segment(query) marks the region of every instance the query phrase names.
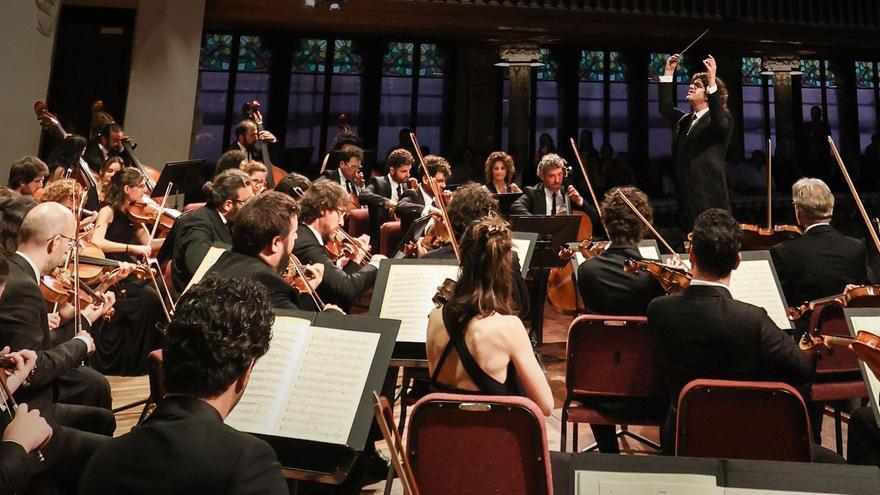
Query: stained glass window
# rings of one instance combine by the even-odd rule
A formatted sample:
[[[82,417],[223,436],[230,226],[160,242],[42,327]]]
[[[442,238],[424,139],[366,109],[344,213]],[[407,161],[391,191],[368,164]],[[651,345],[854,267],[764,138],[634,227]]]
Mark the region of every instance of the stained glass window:
[[[814,59],[801,59],[800,71],[803,72],[802,79],[802,87],[821,87],[822,83],[821,78],[820,60]]]
[[[209,34],[205,37],[200,54],[200,62],[199,69],[204,70],[225,71],[229,70],[231,54],[232,34]]]
[[[837,78],[836,73],[832,70],[830,62],[827,60],[824,61],[825,71],[825,83],[827,87],[837,87]]]
[[[619,52],[612,51],[608,53],[609,59],[609,66],[608,70],[609,74],[609,80],[613,82],[621,82],[626,81],[627,75],[626,64],[623,63]]]
[[[436,44],[430,43],[420,43],[420,60],[419,75],[422,77],[431,77],[442,78],[445,58],[438,48]]]
[[[541,61],[545,65],[538,67],[537,74],[537,80],[556,80],[558,71],[558,64],[552,57],[549,49],[545,48],[541,48]]]
[[[875,78],[874,67],[874,63],[869,61],[855,61],[855,68],[856,82],[858,88],[873,88],[877,86],[877,81]]]
[[[294,51],[293,55],[292,72],[297,73],[324,73],[326,69],[326,62],[327,40],[319,39],[304,39],[300,41],[300,46]]]
[[[670,56],[670,54],[658,53],[650,53],[649,70],[649,75],[655,75],[658,77],[664,74],[666,61]],[[683,57],[680,61],[678,67],[675,72],[674,81],[681,84],[690,84],[690,73],[685,63],[686,59]]]
[[[742,85],[762,85],[762,57],[744,57],[741,64],[742,80]]]
[[[383,67],[383,76],[389,76],[408,77],[413,75],[413,64],[414,44],[405,42],[393,42],[389,44],[384,56]]]
[[[355,75],[360,73],[362,68],[362,56],[353,48],[353,44],[351,40],[335,40],[334,44],[333,61],[333,74],[340,74]]]
[[[271,53],[269,49],[263,46],[262,38],[259,36],[241,36],[239,40],[238,71],[243,72],[268,72],[271,59]]]
[[[588,51],[584,50],[581,53],[579,68],[580,81],[585,81],[596,82],[604,80],[604,51]]]

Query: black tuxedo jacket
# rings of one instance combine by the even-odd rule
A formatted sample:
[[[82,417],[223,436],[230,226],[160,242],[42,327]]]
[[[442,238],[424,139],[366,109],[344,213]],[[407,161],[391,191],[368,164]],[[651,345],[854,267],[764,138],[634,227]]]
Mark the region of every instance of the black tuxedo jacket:
[[[230,225],[224,222],[220,215],[215,209],[205,206],[185,214],[175,222],[159,253],[160,263],[171,259],[173,288],[175,294],[180,294],[186,287],[211,246],[217,242],[231,245],[232,241]]]
[[[627,258],[642,259],[637,247],[616,245],[612,244],[607,250],[581,263],[578,269],[577,277],[580,294],[584,301],[586,313],[591,314],[633,316],[642,316],[646,314],[648,304],[654,299],[665,294],[662,288],[650,274],[644,272],[628,273],[623,271],[624,263]]]
[[[390,201],[393,195],[390,179],[386,176],[378,176],[371,178],[360,192],[359,197],[360,205],[368,208],[370,221],[370,230],[371,244],[373,248],[373,252],[377,252],[380,242],[380,226],[391,219],[385,204]],[[409,186],[403,186],[404,190]]]
[[[295,243],[294,253],[303,264],[323,264],[325,270],[322,282],[317,291],[325,303],[336,304],[347,312],[352,304],[368,289],[374,286],[377,274],[377,268],[368,264],[362,267],[352,263],[348,263],[343,270],[336,266],[328,256],[322,244],[320,244],[315,234],[308,226],[301,224],[297,232],[298,237]]]
[[[99,147],[99,143],[96,141],[90,141],[85,149],[83,157],[86,162],[94,172],[98,173],[106,160]],[[108,156],[113,156],[117,154],[110,150]]]
[[[407,189],[399,200],[398,205],[396,209],[396,213],[401,222],[401,235],[405,234],[410,226],[420,217],[425,206],[425,201],[420,189]]]
[[[246,153],[247,160],[253,161],[257,161],[262,162],[262,153],[259,147],[257,147],[255,142],[255,145],[251,146],[245,146],[244,152]],[[242,150],[237,141],[238,140],[233,140],[229,145],[225,151],[238,150]]]
[[[206,276],[213,274],[226,278],[242,278],[261,283],[267,290],[273,309],[286,309],[310,311],[315,311],[316,307],[308,295],[301,296],[298,291],[285,282],[282,276],[258,258],[231,251],[227,251],[221,255],[217,262],[207,271]]]
[[[113,440],[95,452],[84,470],[79,486],[80,494],[118,493],[153,495],[157,493],[168,494],[224,493],[231,494],[288,494],[276,455],[268,444],[254,436],[240,432],[224,424],[218,412],[210,405],[198,399],[184,396],[171,396],[165,398],[145,423],[133,429],[129,434]]]
[[[799,387],[811,379],[813,369],[811,360],[784,331],[777,327],[762,308],[734,300],[726,288],[692,285],[680,294],[660,297],[652,301],[648,307],[647,315],[650,328],[661,362],[666,370],[673,402],[677,400],[679,391],[690,381],[697,378],[735,380],[780,381]]]
[[[9,494],[23,493],[27,487],[31,476],[30,463],[28,456],[23,447],[16,443],[11,441],[0,441],[0,493]]]
[[[57,386],[56,379],[68,371],[78,366],[86,358],[87,346],[82,340],[72,339],[53,347],[48,324],[46,305],[41,293],[32,268],[24,258],[14,253],[9,259],[10,271],[0,302],[0,348],[7,345],[14,351],[25,349],[33,350],[38,354],[37,366],[28,381],[28,385],[20,387],[15,395],[18,402],[27,402],[31,408],[38,408],[47,412],[54,401],[54,390]],[[91,328],[87,320],[82,317],[83,327],[86,331]]]
[[[546,208],[545,190],[543,184],[539,184],[524,188],[523,193],[510,207],[510,215],[550,215]],[[582,211],[588,214],[591,220],[594,232],[598,232],[601,227],[600,219],[594,207],[589,204],[585,198],[583,204],[579,206],[571,202],[570,205],[572,209]],[[562,195],[564,200],[567,196],[563,187],[558,193]]]
[[[860,241],[843,235],[829,225],[821,225],[812,228],[801,237],[789,240],[774,246],[770,250],[773,261],[789,307],[819,298],[841,293],[847,284],[864,284],[868,282],[866,251],[865,245]]]
[[[316,180],[329,180],[341,185],[342,185],[345,190],[346,186],[340,183],[340,171],[337,169],[328,169],[323,172],[320,175]],[[365,190],[358,187],[356,182],[352,181],[351,184],[353,190],[358,196],[359,200],[361,200],[361,195]]]
[[[693,116],[693,112],[686,113],[675,107],[675,83],[659,83],[659,111],[672,125],[672,152],[675,164],[676,196],[680,216],[687,233],[692,230],[693,220],[706,209],[719,208],[730,210],[730,205],[726,174],[726,155],[733,131],[733,120],[730,112],[723,108],[718,91],[708,96],[709,111],[699,119],[693,129],[690,129]]]

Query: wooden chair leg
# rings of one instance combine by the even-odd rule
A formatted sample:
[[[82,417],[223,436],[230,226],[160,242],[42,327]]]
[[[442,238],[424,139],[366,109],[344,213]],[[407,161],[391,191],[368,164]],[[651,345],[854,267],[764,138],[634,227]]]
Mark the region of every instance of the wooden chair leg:
[[[843,450],[842,427],[842,415],[839,403],[834,406],[834,420],[835,424],[836,446],[836,450],[839,455],[843,456]]]

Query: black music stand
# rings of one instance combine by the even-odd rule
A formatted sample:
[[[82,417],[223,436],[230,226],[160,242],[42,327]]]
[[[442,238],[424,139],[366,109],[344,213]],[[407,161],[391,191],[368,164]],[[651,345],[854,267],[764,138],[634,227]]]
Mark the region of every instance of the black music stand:
[[[497,193],[493,195],[499,204],[499,212],[502,216],[506,218],[510,215],[510,209],[512,205],[517,199],[524,194],[521,192],[514,192],[512,193]]]
[[[568,215],[513,215],[511,219],[511,230],[518,232],[531,232],[538,235],[531,261],[531,272],[533,277],[535,289],[532,294],[531,332],[536,344],[540,346],[543,340],[544,301],[546,297],[548,280],[550,269],[563,266],[564,262],[558,255],[561,246],[566,243],[576,241],[580,220],[580,216]]]
[[[172,194],[182,194],[184,198],[184,204],[201,202],[205,200],[204,194],[202,190],[204,173],[207,163],[206,159],[200,159],[196,160],[191,160],[166,163],[161,172],[155,188],[153,194],[157,196],[163,196],[169,183],[174,183],[174,188]]]
[[[432,218],[432,215],[426,215],[417,219],[409,226],[407,231],[402,235],[398,244],[394,252],[395,252],[394,259],[403,259],[404,255],[403,250],[407,243],[413,241],[417,241],[421,234]]]

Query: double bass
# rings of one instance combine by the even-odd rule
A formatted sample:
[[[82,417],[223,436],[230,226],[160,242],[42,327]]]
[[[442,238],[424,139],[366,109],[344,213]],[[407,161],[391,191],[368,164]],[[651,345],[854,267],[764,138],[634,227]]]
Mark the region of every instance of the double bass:
[[[63,127],[57,117],[49,111],[45,101],[41,100],[37,100],[34,104],[34,111],[36,116],[42,127],[48,131],[54,131],[62,139],[70,135]],[[77,168],[73,172],[77,181],[86,190],[97,192],[98,188],[96,179],[88,165],[81,156],[77,163]]]
[[[260,103],[255,100],[253,101],[244,103],[243,110],[245,117],[253,121],[256,126],[258,138],[255,144],[260,149],[262,161],[267,170],[266,179],[266,183],[267,189],[274,189],[276,183],[281,181],[285,177],[286,173],[281,169],[277,167],[273,167],[269,153],[267,143],[258,136],[265,130],[263,123],[263,118],[260,111]]]

